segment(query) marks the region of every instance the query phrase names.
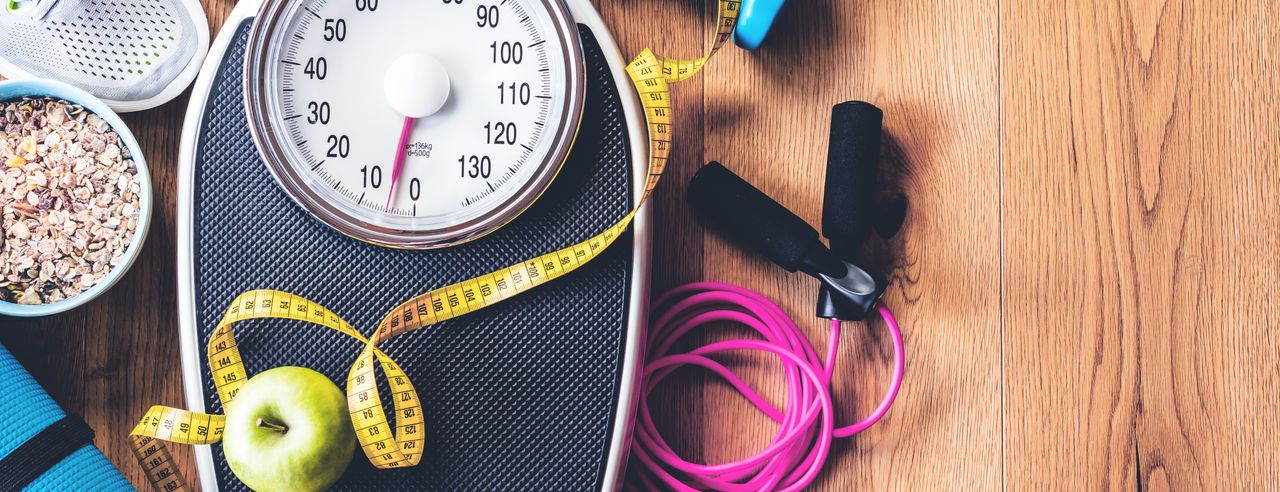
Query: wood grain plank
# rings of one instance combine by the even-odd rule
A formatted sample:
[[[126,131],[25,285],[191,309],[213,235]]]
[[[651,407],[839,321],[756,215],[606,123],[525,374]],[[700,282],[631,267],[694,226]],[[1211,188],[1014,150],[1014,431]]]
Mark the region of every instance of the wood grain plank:
[[[721,161],[815,225],[819,223],[831,105],[850,99],[865,99],[884,107],[890,142],[905,150],[888,166],[902,169],[902,184],[914,207],[903,233],[887,246],[897,258],[890,266],[894,284],[887,298],[907,328],[909,380],[896,407],[882,424],[855,439],[839,441],[815,488],[825,490],[920,488],[983,489],[1000,482],[998,368],[998,122],[996,116],[996,2],[814,1],[789,3],[767,47],[754,54],[730,47],[705,70],[705,159]],[[674,427],[663,430],[685,457],[700,462],[720,462],[743,457],[764,447],[777,427],[715,378],[688,391],[669,411],[682,412]],[[816,281],[783,271],[708,234],[703,256],[704,279],[744,285],[777,300],[802,326],[819,351],[827,345],[827,325],[813,317]],[[874,407],[885,386],[891,352],[881,325],[874,322],[869,330],[855,324],[847,328],[834,386],[839,403],[838,421],[851,422]],[[727,362],[766,394],[780,397],[783,385],[774,360],[759,354],[734,355]],[[694,222],[681,203],[675,212],[680,220]],[[657,244],[676,239],[659,234]],[[711,337],[743,334],[732,330]]]
[[[1251,1],[1208,3],[1171,0],[1155,2],[1004,2],[1001,31],[1003,104],[1006,458],[1008,486],[1014,489],[1254,489],[1274,486],[1280,461],[1265,449],[1276,449],[1277,334],[1276,253],[1280,230],[1278,138],[1274,108],[1278,98],[1275,3]]]

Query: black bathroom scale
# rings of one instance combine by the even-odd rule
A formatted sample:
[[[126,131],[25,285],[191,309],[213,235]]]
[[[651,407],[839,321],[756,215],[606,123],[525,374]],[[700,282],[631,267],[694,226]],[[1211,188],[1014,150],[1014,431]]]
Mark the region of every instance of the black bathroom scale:
[[[194,87],[181,142],[178,189],[178,291],[184,384],[189,410],[223,414],[205,358],[205,343],[230,302],[240,293],[258,288],[288,291],[328,307],[367,335],[390,309],[422,292],[484,274],[589,238],[613,224],[636,204],[646,171],[647,145],[643,115],[624,69],[626,62],[589,0],[565,0],[574,36],[580,43],[583,86],[580,123],[562,165],[528,207],[498,227],[461,242],[432,249],[398,249],[352,238],[349,232],[328,224],[289,193],[269,168],[250,128],[246,105],[246,52],[261,1],[244,0],[237,5],[218,35]],[[334,490],[612,490],[620,484],[628,443],[648,289],[650,220],[643,208],[627,234],[596,260],[548,284],[484,310],[397,337],[381,346],[406,372],[423,398],[427,446],[419,466],[390,470],[375,469],[360,452]],[[236,325],[236,337],[249,374],[288,365],[309,367],[341,383],[362,346],[336,332],[286,320],[257,320]],[[203,490],[247,490],[232,474],[218,444],[195,447],[199,479]],[[485,6],[468,4],[468,19],[483,28],[496,19]],[[537,94],[518,87],[501,101],[535,101]],[[495,39],[493,64],[517,56]],[[340,38],[336,21],[323,31],[328,42]],[[463,158],[460,173],[483,173]],[[379,0],[358,0],[356,6],[376,5]],[[518,15],[503,14],[506,22],[521,22]],[[404,196],[422,192],[405,185]]]

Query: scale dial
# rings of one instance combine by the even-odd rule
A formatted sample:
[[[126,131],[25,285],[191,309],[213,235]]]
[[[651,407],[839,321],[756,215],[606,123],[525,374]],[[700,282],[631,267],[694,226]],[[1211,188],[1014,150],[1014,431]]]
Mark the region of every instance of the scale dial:
[[[549,185],[566,157],[581,117],[584,87],[583,62],[579,38],[564,4],[558,0],[268,0],[261,9],[251,32],[246,61],[246,102],[251,130],[271,173],[292,198],[327,225],[358,239],[383,246],[420,249],[456,245],[497,229],[526,209]]]

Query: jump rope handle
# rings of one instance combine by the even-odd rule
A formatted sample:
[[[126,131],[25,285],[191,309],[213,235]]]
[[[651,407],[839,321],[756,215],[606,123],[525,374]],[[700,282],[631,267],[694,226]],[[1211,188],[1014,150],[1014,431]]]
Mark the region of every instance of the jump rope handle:
[[[879,175],[880,150],[884,112],[872,104],[860,101],[850,101],[833,106],[823,207],[823,234],[828,240],[832,251],[847,261],[859,262],[864,242],[869,239],[879,224],[882,236],[889,237],[898,230],[905,215],[905,199],[897,205],[903,209],[898,211],[878,210],[877,199],[880,190]],[[874,307],[864,298],[851,298],[825,282],[818,294],[817,316],[844,320],[861,319]]]
[[[871,313],[886,287],[886,281],[856,263],[863,242],[869,237],[875,221],[875,203],[882,115],[879,109],[869,103],[849,102],[834,107],[824,203],[823,233],[831,242],[830,248],[823,244],[814,228],[773,199],[717,162],[711,162],[696,173],[688,187],[686,198],[694,212],[709,227],[719,230],[740,246],[762,254],[776,264],[792,272],[799,270],[822,281],[815,313],[818,317],[855,321],[864,319]]]
[[[831,249],[842,257],[857,260],[864,242],[870,237],[876,217],[875,205],[878,188],[878,170],[883,114],[879,108],[863,101],[850,101],[835,106],[832,111],[831,125],[822,219],[822,232],[829,240]]]
[[[822,275],[841,276],[847,272],[844,262],[821,242],[817,230],[770,197],[717,162],[712,162],[698,170],[689,184],[686,197],[693,210],[705,224],[721,232],[741,247],[762,254],[774,263],[791,272],[799,270],[814,277]]]

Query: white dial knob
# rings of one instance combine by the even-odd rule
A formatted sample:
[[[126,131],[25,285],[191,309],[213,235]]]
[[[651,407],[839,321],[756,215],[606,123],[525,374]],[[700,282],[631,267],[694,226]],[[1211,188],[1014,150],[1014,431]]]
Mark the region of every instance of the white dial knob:
[[[384,91],[387,100],[394,109],[403,116],[414,118],[423,118],[434,114],[442,108],[448,99],[450,92],[450,83],[449,76],[444,66],[435,58],[423,53],[407,53],[399,57],[391,63],[384,77]]]

